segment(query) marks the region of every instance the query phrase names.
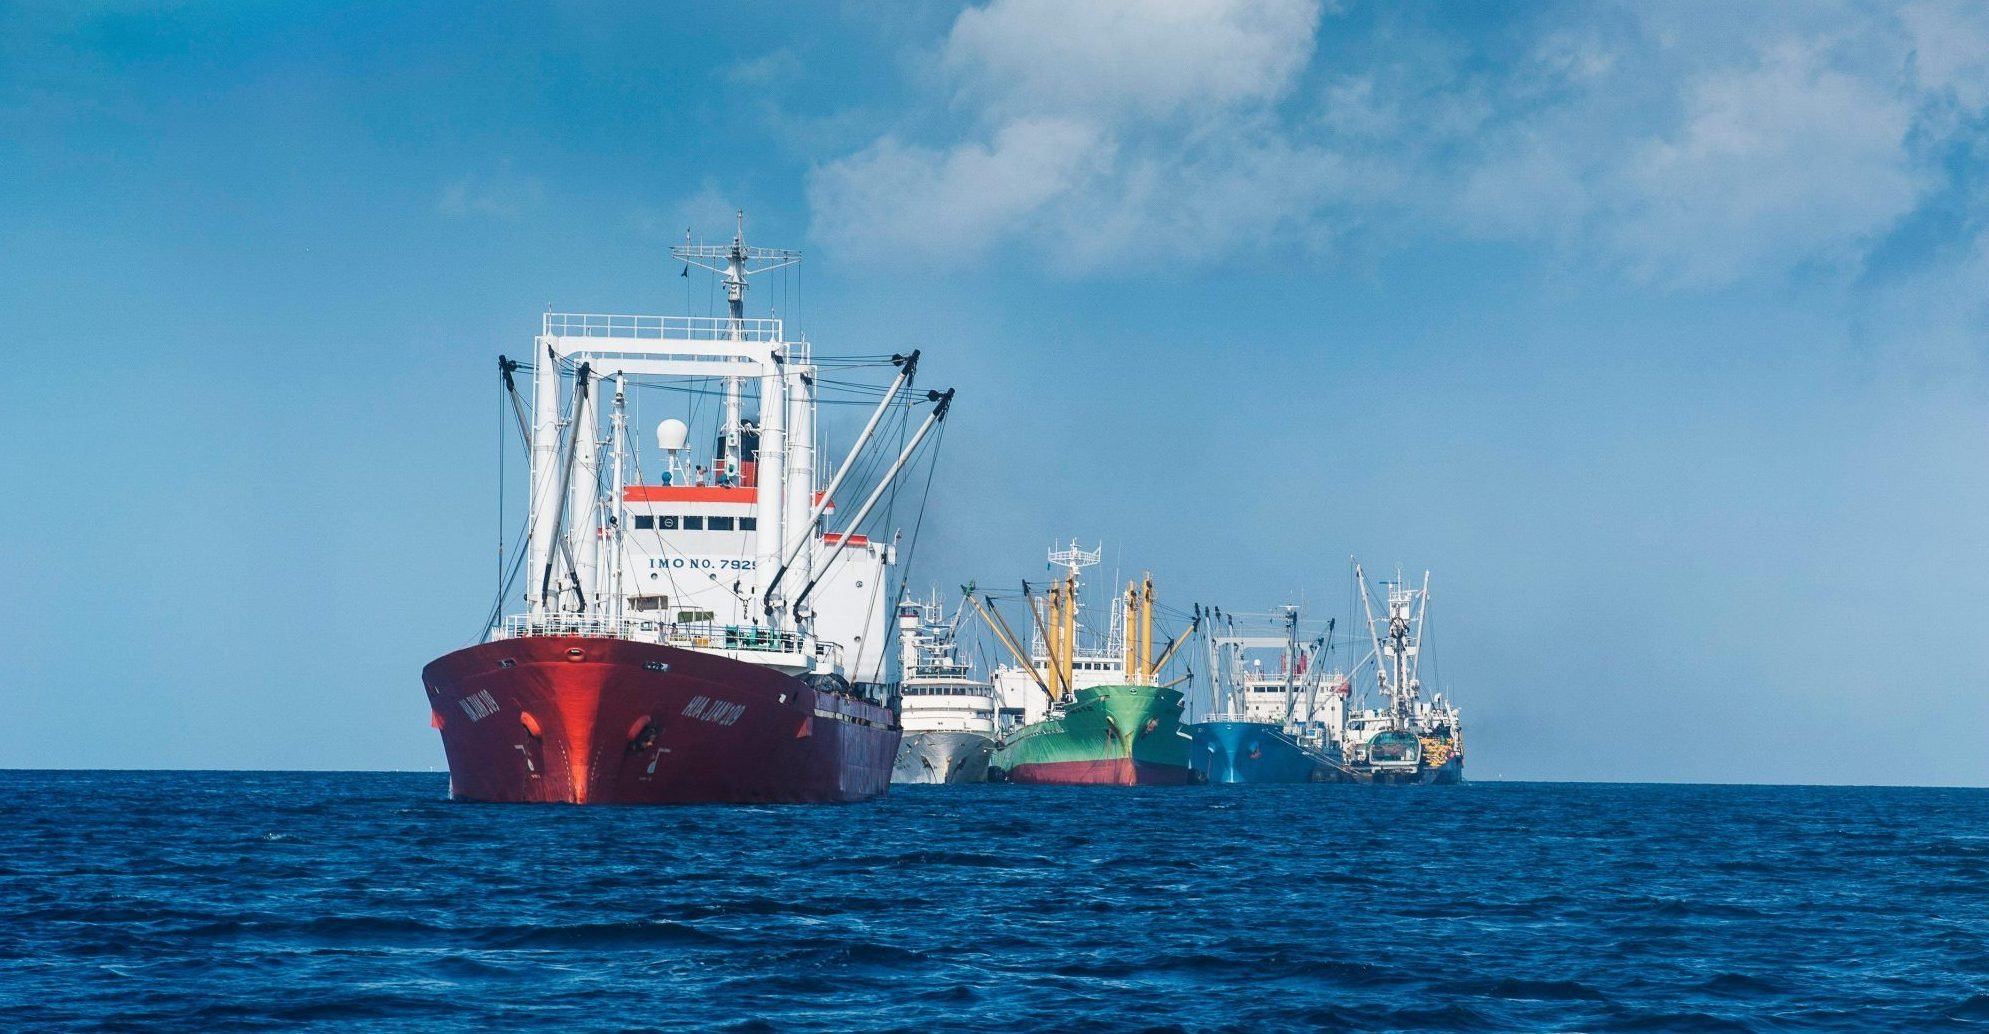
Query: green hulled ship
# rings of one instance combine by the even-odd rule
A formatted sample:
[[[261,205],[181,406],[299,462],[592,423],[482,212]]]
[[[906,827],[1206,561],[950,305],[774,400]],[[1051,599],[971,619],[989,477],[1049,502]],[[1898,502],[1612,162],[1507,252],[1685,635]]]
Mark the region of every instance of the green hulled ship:
[[[991,776],[1019,783],[1120,785],[1179,784],[1191,782],[1190,738],[1182,726],[1184,695],[1157,677],[1189,635],[1183,635],[1156,655],[1153,636],[1155,601],[1152,578],[1127,586],[1120,615],[1095,634],[1080,624],[1079,571],[1098,562],[1100,550],[1082,550],[1073,542],[1068,549],[1052,549],[1049,561],[1066,572],[1045,592],[1041,609],[1025,582],[1024,595],[1036,635],[1030,651],[993,609],[982,611],[1018,666],[995,672],[996,685],[1013,684],[1027,700],[1027,722],[1003,734],[991,762]]]
[[[1134,785],[1189,783],[1189,747],[1191,742],[1181,725],[1183,697],[1177,690],[1141,685],[1103,685],[1079,689],[1059,714],[1016,730],[996,752],[992,763],[1010,780],[1018,783]]]

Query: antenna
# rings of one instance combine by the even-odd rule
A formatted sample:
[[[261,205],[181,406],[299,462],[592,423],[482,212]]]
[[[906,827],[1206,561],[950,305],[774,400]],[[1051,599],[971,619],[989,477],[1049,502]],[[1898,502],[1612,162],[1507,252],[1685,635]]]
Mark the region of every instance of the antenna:
[[[747,340],[744,310],[744,299],[749,277],[798,263],[802,255],[796,250],[751,247],[745,243],[743,226],[744,214],[742,209],[737,211],[737,232],[729,246],[691,245],[687,229],[686,244],[671,248],[671,256],[686,262],[686,271],[693,265],[721,275],[727,293],[731,341]],[[741,386],[739,377],[729,375],[725,380],[725,401],[722,454],[719,458],[723,482],[736,486],[741,473]],[[713,263],[724,261],[723,267]]]
[[[1051,564],[1066,567],[1073,575],[1084,568],[1097,565],[1102,560],[1102,542],[1097,549],[1089,551],[1082,550],[1074,537],[1067,548],[1059,549],[1053,545],[1048,553],[1048,559]]]
[[[670,255],[687,263],[720,275],[726,287],[728,303],[736,337],[741,329],[737,322],[744,319],[744,297],[749,277],[797,264],[802,254],[796,250],[755,247],[745,244],[743,227],[744,214],[742,209],[736,212],[737,231],[730,245],[692,245],[688,228],[685,243],[671,248]]]

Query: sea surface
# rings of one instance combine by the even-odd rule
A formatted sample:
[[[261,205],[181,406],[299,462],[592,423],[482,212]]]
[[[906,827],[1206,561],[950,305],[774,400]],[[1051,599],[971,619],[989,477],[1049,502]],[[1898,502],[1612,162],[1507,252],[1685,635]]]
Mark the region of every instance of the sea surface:
[[[1316,786],[1150,788],[910,787],[863,806],[600,808],[451,804],[440,774],[0,773],[0,1030],[203,1030],[1268,1031],[1297,1030],[1748,1031],[1989,1029],[1989,790],[1484,783],[1410,789]]]

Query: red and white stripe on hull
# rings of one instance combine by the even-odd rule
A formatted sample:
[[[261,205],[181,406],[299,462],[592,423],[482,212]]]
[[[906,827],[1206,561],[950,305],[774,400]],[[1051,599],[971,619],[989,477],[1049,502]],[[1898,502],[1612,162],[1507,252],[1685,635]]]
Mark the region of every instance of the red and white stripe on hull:
[[[448,760],[454,798],[491,802],[640,803],[796,803],[857,801],[886,793],[901,734],[889,710],[866,701],[824,692],[779,671],[714,655],[648,643],[598,637],[527,637],[492,641],[446,655],[427,665],[422,675]]]
[[[1007,773],[1008,780],[1020,784],[1051,785],[1183,785],[1192,781],[1192,773],[1188,768],[1137,761],[1129,757],[1122,758],[1038,763],[1022,765]]]

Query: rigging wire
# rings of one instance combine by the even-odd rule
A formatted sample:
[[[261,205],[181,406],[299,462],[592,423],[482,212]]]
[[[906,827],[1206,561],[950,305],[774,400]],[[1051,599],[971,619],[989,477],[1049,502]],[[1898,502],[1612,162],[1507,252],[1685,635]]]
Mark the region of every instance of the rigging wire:
[[[909,546],[900,569],[898,591],[891,606],[893,614],[906,597],[923,522],[928,508],[932,485],[935,478],[939,454],[943,446],[946,428],[942,420],[928,454],[925,482],[921,495],[918,512],[914,520]]]
[[[896,511],[899,492],[902,480],[894,478],[889,485],[883,516],[883,528],[888,530],[896,527]],[[910,409],[906,407],[900,410],[898,445],[892,453],[894,457],[902,451]],[[877,600],[889,581],[887,576],[871,586],[871,605]],[[862,671],[861,664],[869,644],[860,645],[851,672],[856,673]],[[852,526],[847,533],[856,534],[858,529]],[[894,611],[896,599],[894,595],[893,606]]]
[[[508,457],[505,422],[509,399],[501,373],[497,395],[497,452],[498,456],[496,514],[497,548],[495,577],[498,596],[501,602],[504,587],[505,551],[505,515],[506,487],[505,476]]]
[[[505,601],[516,585],[527,554],[526,549],[520,548],[511,554],[509,570],[502,577],[497,595],[481,628],[465,641],[472,644],[483,640],[500,622]],[[525,521],[520,522],[520,538],[525,534]]]

